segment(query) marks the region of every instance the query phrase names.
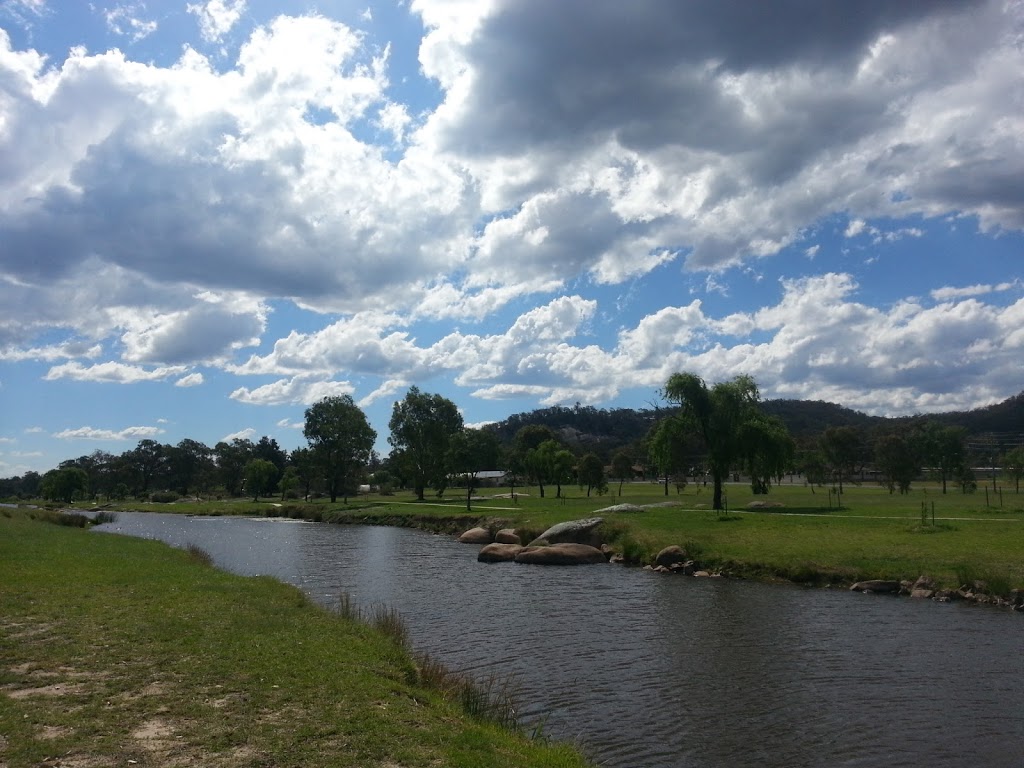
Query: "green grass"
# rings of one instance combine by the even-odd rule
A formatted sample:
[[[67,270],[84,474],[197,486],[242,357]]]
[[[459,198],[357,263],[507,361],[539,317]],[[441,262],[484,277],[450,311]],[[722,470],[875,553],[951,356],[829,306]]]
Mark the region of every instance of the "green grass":
[[[178,551],[157,543],[47,524],[22,512],[3,511],[0,523],[0,763],[8,768],[59,763],[87,768],[110,765],[295,766],[585,766],[585,761],[572,747],[534,742],[511,730],[466,714],[454,698],[445,696],[395,638],[394,616],[380,616],[389,634],[315,606],[296,589],[268,578],[243,578],[208,567],[201,551]]]

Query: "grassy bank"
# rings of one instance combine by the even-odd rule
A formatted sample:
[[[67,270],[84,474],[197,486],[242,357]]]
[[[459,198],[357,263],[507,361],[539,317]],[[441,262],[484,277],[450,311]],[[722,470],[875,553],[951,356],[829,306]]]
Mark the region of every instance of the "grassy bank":
[[[347,505],[322,502],[205,502],[196,504],[150,505],[145,508],[204,514],[284,515],[326,521],[402,525],[446,532],[464,529],[481,520],[500,521],[536,534],[555,522],[589,516],[603,507],[624,503],[642,505],[671,501],[675,506],[623,513],[602,513],[616,533],[614,545],[639,563],[649,562],[660,548],[679,543],[705,565],[743,576],[786,579],[815,583],[846,583],[869,578],[915,579],[924,573],[950,589],[977,579],[987,581],[996,593],[1024,587],[1024,497],[1011,491],[965,494],[953,489],[943,495],[938,485],[917,485],[908,496],[892,495],[876,485],[848,486],[841,497],[794,482],[774,488],[768,496],[754,496],[747,485],[728,485],[729,515],[709,511],[710,489],[692,485],[680,494],[672,488],[666,497],[661,486],[648,483],[626,484],[620,497],[615,484],[608,495],[587,497],[573,486],[563,489],[568,498],[540,498],[532,486],[514,502],[504,497],[475,501],[469,514],[457,490],[446,501],[428,497],[425,503],[416,503],[410,494],[362,498]],[[760,511],[748,510],[749,502],[766,502],[781,505]],[[482,490],[481,495],[495,496],[509,489]]]
[[[542,744],[466,714],[458,703],[438,693],[437,686],[451,682],[443,673],[417,665],[399,642],[366,624],[320,610],[295,589],[268,578],[242,578],[203,565],[202,554],[171,549],[161,544],[42,523],[21,512],[0,509],[0,765],[9,768],[47,764],[87,767],[113,765],[164,766],[583,766],[585,761],[568,746]]]

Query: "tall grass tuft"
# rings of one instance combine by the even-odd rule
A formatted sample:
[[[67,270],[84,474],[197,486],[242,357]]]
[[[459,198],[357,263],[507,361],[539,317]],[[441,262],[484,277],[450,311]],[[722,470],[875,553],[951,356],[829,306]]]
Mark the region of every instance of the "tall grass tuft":
[[[454,671],[427,655],[417,656],[420,683],[439,692],[446,698],[457,702],[466,714],[477,720],[495,724],[510,730],[521,730],[515,704],[515,687],[511,678],[502,678],[493,675],[478,683],[466,674]]]
[[[186,550],[190,559],[195,562],[209,567],[213,567],[214,563],[213,557],[205,550],[201,547],[193,543],[187,543]]]
[[[109,511],[99,511],[93,518],[93,524],[98,525],[116,522],[118,516],[114,513]]]
[[[368,622],[371,626],[392,639],[400,648],[408,648],[409,635],[408,628],[398,611],[383,605],[378,605],[371,610]]]

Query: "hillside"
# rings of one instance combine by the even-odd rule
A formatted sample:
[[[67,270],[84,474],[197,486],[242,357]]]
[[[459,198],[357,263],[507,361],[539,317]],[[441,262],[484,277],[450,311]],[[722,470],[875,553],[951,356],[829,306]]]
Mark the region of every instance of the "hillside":
[[[672,409],[601,409],[577,404],[574,408],[559,406],[515,414],[488,427],[496,433],[502,445],[510,445],[517,431],[528,424],[546,425],[569,447],[577,453],[593,452],[607,461],[619,449],[637,450],[654,423],[670,413]],[[797,441],[810,441],[830,426],[849,426],[869,432],[898,427],[914,417],[891,418],[868,415],[834,403],[785,399],[763,401],[762,406],[765,412],[781,419]],[[1000,403],[980,409],[926,415],[920,418],[934,419],[944,425],[964,427],[973,442],[984,441],[993,442],[1003,448],[1024,443],[1024,391]]]

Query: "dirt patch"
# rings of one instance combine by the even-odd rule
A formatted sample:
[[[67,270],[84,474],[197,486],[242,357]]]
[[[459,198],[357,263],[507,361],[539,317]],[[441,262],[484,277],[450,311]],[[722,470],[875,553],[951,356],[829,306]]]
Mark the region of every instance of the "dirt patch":
[[[45,740],[57,739],[72,735],[74,731],[70,728],[61,726],[42,726],[38,733],[38,738]]]
[[[39,687],[18,689],[9,689],[4,692],[12,699],[22,699],[34,696],[57,697],[77,694],[81,692],[82,687],[78,684],[71,684],[57,683],[52,685]]]

